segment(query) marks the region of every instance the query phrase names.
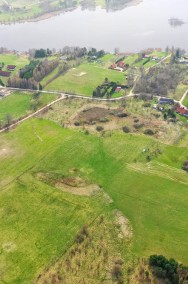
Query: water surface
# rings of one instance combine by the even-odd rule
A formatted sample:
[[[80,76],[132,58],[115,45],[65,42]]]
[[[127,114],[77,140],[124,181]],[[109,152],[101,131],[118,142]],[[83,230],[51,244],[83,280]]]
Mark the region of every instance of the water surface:
[[[180,47],[188,50],[188,24],[174,28],[169,25],[168,19],[174,17],[188,21],[188,0],[143,0],[137,5],[127,5],[117,6],[113,3],[105,9],[93,6],[85,6],[86,10],[80,7],[73,10],[48,19],[37,22],[30,22],[7,25],[0,25],[0,46],[18,50],[27,50],[30,48],[55,48],[60,49],[67,45],[69,46],[94,47],[108,51],[112,51],[117,47],[122,51],[139,51],[145,48],[152,47],[160,47],[164,48],[168,46]]]

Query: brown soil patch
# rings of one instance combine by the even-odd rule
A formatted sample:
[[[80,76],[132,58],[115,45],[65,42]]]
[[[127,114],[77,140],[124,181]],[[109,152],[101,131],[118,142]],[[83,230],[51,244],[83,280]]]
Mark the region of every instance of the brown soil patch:
[[[41,173],[41,172],[36,174],[36,177],[40,180],[46,183],[50,184],[55,187],[65,192],[68,192],[75,195],[91,196],[101,191],[101,187],[96,184],[93,184],[89,183],[85,180],[80,177],[76,176],[74,176],[63,178],[56,177],[51,174],[47,173]]]
[[[118,108],[118,109],[111,110],[107,108],[97,107],[93,107],[91,108],[85,109],[78,114],[75,118],[75,120],[82,122],[87,122],[98,121],[102,119],[104,119],[108,117],[111,117],[120,113],[121,113],[121,109]]]
[[[78,177],[68,177],[64,179],[63,178],[63,183],[68,186],[75,187],[79,187],[86,186],[86,183],[82,178]]]
[[[101,190],[99,186],[95,184],[91,184],[86,186],[82,186],[76,187],[70,186],[66,184],[63,182],[57,182],[55,185],[56,188],[58,188],[63,191],[68,192],[75,195],[87,196],[91,196],[97,193]]]

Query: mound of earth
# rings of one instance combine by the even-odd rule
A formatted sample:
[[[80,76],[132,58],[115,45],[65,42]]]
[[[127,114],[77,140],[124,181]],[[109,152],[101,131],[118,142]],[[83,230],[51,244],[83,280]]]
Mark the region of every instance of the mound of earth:
[[[85,180],[82,178],[78,176],[73,176],[62,178],[63,177],[58,177],[52,174],[48,173],[37,173],[37,175],[36,175],[38,179],[55,187],[65,192],[68,192],[76,195],[91,196],[101,191],[101,187],[96,184],[93,184],[89,183]]]

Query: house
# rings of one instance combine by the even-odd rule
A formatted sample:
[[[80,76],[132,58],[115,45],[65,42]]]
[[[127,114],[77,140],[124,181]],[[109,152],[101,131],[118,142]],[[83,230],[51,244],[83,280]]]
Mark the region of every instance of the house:
[[[121,91],[121,87],[119,85],[117,88],[116,86],[115,92],[117,93]]]
[[[7,65],[7,70],[12,71],[14,71],[16,68],[16,66],[14,65]]]
[[[115,69],[116,68],[116,64],[112,64],[110,67],[110,69]]]
[[[6,77],[10,77],[11,73],[11,72],[4,71],[0,70],[0,76]]]
[[[170,105],[174,104],[174,100],[169,98],[160,98],[158,101],[159,104],[170,104]]]
[[[186,108],[179,106],[178,105],[176,109],[176,113],[177,113],[184,116],[188,117],[188,110]]]
[[[150,59],[151,57],[151,55],[149,54],[145,54],[144,57],[146,59]]]
[[[125,63],[123,61],[119,61],[118,63],[117,61],[117,66],[121,68],[124,68],[125,67]]]

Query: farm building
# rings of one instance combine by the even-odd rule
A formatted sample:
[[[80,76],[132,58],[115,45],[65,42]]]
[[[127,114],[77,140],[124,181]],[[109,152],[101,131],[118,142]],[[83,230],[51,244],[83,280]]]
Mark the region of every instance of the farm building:
[[[188,110],[186,108],[179,106],[176,108],[176,113],[177,113],[184,116],[188,117]]]
[[[0,70],[0,76],[6,77],[10,77],[11,73],[11,72],[4,71]]]
[[[170,105],[174,104],[174,100],[169,98],[160,98],[158,101],[159,104],[170,104]]]
[[[12,71],[14,71],[16,68],[16,66],[14,65],[7,65],[7,70]]]
[[[121,61],[117,63],[117,66],[121,68],[124,68],[125,67],[125,63],[122,61]]]

